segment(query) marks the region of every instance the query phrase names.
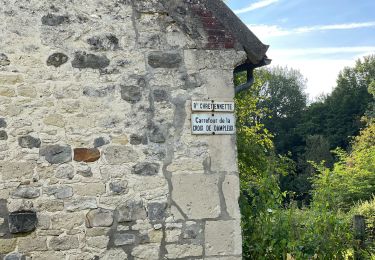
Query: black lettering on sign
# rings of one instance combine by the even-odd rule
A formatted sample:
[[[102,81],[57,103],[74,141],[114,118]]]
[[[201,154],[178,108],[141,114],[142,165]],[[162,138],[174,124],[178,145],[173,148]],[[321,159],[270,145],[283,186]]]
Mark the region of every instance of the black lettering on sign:
[[[201,101],[193,101],[192,104],[192,110],[195,111],[203,111],[222,112],[233,112],[234,110],[234,103],[232,102],[227,102]]]
[[[212,114],[204,113],[200,113],[192,114],[191,123],[192,121],[192,134],[219,134],[217,135],[224,134],[235,134],[235,122],[233,113],[223,113],[220,112]]]

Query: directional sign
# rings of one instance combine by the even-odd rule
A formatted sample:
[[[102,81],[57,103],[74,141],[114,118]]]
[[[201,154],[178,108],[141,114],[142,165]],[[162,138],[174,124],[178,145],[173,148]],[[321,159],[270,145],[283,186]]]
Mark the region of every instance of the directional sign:
[[[191,121],[192,119],[192,134],[197,135],[231,135],[236,133],[235,125],[235,118],[233,113],[214,113],[216,114],[208,113],[198,113],[196,114],[192,114]]]
[[[234,110],[234,102],[225,102],[207,101],[192,101],[192,111],[207,111],[218,112],[233,112]]]

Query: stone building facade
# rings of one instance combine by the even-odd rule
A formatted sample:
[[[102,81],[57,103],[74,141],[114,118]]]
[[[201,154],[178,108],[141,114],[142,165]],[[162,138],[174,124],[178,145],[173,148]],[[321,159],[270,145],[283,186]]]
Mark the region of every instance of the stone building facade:
[[[191,135],[191,100],[211,100],[232,101],[234,96],[233,69],[244,62],[259,67],[264,60],[267,48],[247,29],[221,1],[205,0],[62,0],[0,0],[0,176],[0,259],[72,260],[121,259],[241,259],[240,213],[238,205],[239,187],[235,135]]]

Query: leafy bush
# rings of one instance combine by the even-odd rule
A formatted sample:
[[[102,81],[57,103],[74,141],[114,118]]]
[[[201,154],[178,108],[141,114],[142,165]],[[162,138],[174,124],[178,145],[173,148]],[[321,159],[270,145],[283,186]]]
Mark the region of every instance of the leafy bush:
[[[321,166],[317,167],[320,173],[313,181],[313,189],[314,203],[322,203],[325,201],[333,209],[341,209],[347,211],[357,202],[371,200],[375,192],[375,145],[371,144],[375,141],[375,124],[371,124],[356,137],[352,147],[352,153],[347,153],[341,150],[336,151],[340,159],[334,166],[333,171]]]
[[[361,215],[365,217],[366,223],[366,239],[365,243],[366,245],[366,249],[367,249],[365,253],[367,253],[369,259],[375,259],[375,195],[372,199],[372,200],[359,203],[354,207],[350,210],[350,215],[354,216],[355,215]]]

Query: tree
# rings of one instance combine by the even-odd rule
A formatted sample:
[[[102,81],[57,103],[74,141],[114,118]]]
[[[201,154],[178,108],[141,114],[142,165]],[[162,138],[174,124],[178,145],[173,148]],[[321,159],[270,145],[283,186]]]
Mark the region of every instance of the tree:
[[[272,136],[261,122],[268,112],[258,105],[264,100],[260,90],[268,79],[266,74],[256,72],[256,81],[251,89],[236,96],[237,136],[238,155],[241,184],[241,193],[240,202],[242,218],[243,246],[243,259],[286,259],[288,254],[298,259],[311,259],[317,254],[324,259],[332,259],[348,249],[346,247],[348,224],[331,212],[316,210],[312,211],[300,210],[294,207],[285,208],[283,202],[286,195],[280,190],[279,175],[286,175],[294,166],[292,161],[285,157],[276,155],[272,142]],[[236,77],[238,83],[242,83],[241,78]],[[321,236],[317,235],[321,232]]]
[[[325,101],[326,113],[322,133],[329,141],[331,145],[331,149],[338,147],[345,149],[349,147],[350,141],[352,136],[356,136],[364,125],[361,121],[362,117],[368,109],[373,98],[368,91],[369,87],[375,79],[375,56],[368,56],[358,60],[353,68],[346,67],[339,75],[337,81],[337,86]]]
[[[331,208],[344,210],[348,211],[356,202],[371,200],[375,193],[375,124],[372,123],[360,132],[360,135],[354,139],[351,152],[346,152],[341,150],[337,150],[340,160],[334,164],[333,170],[328,169],[323,166],[319,166],[320,173],[314,180],[314,187],[313,198],[315,203],[324,201],[329,204]]]
[[[236,95],[237,138],[238,156],[241,186],[241,193],[240,202],[242,217],[243,245],[243,259],[276,259],[285,253],[285,233],[287,226],[281,227],[274,224],[278,216],[270,213],[274,211],[278,212],[281,207],[283,199],[283,195],[279,187],[279,174],[286,174],[290,165],[290,161],[286,158],[277,156],[274,151],[274,147],[272,141],[272,135],[264,126],[261,122],[267,114],[265,110],[258,105],[265,98],[260,94],[260,90],[267,80],[267,75],[257,71],[255,73],[255,81],[249,90],[240,93]],[[240,84],[247,79],[243,74],[235,75],[235,83]]]
[[[277,153],[286,154],[290,151],[294,156],[302,144],[301,136],[296,131],[296,127],[301,120],[302,115],[306,107],[307,96],[304,92],[306,85],[306,80],[298,70],[290,69],[286,67],[281,67],[277,66],[267,69],[263,69],[260,73],[267,75],[268,81],[261,87],[261,94],[265,96],[265,99],[260,102],[260,107],[268,110],[268,116],[263,118],[263,122],[266,128],[274,134],[274,141]]]
[[[318,163],[325,160],[325,167],[331,167],[333,164],[332,155],[328,152],[338,147],[345,150],[349,149],[352,136],[357,136],[361,128],[365,126],[365,122],[361,119],[365,113],[370,118],[370,114],[374,114],[373,98],[367,90],[371,91],[375,83],[375,56],[368,56],[356,62],[356,65],[352,68],[347,67],[339,74],[336,87],[331,94],[321,98],[304,109],[301,120],[292,131],[302,138],[301,145],[290,149],[293,153],[293,158],[297,164],[297,174],[288,176],[282,179],[282,189],[295,192],[297,200],[304,200],[308,203],[310,199],[309,192],[311,188],[310,178],[314,175],[315,170],[307,161],[311,161]],[[320,138],[313,141],[314,136]]]
[[[344,259],[353,247],[353,238],[351,229],[352,207],[363,201],[370,200],[375,192],[375,135],[373,117],[367,116],[365,121],[359,121],[365,111],[371,111],[372,98],[365,90],[373,91],[375,85],[372,74],[372,62],[371,58],[357,63],[356,68],[348,68],[340,74],[337,88],[329,95],[306,107],[306,97],[303,93],[303,84],[297,80],[304,78],[292,74],[278,72],[273,74],[268,70],[262,69],[255,71],[255,83],[250,89],[237,95],[236,102],[238,154],[241,185],[241,193],[240,202],[242,218],[243,244],[243,259],[285,259],[288,255],[296,259]],[[282,190],[295,192],[299,200],[313,200],[306,206],[296,207],[291,197],[286,201],[286,193]],[[340,143],[352,148],[347,151],[337,149],[338,161],[334,164],[330,150]],[[348,134],[352,136],[359,131],[359,127],[367,124],[367,128],[361,131],[360,136],[355,138],[351,146]],[[240,74],[234,78],[237,85],[246,80],[246,74]],[[289,93],[300,94],[299,98],[278,99]],[[293,161],[286,157],[291,150]],[[273,128],[274,133],[267,130],[267,125]],[[283,83],[293,85],[291,89]],[[343,122],[335,121],[339,116]],[[274,134],[277,142],[273,145]],[[308,161],[312,162],[316,167],[311,166]],[[349,95],[354,99],[354,103],[350,100]],[[297,136],[297,141],[290,136]],[[279,150],[285,155],[278,155]]]

